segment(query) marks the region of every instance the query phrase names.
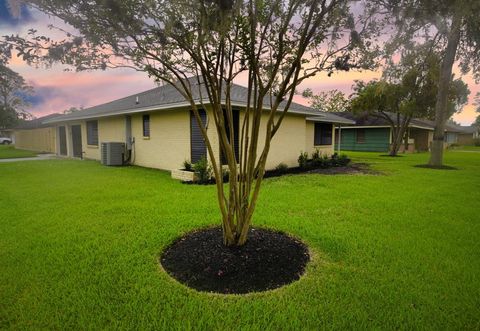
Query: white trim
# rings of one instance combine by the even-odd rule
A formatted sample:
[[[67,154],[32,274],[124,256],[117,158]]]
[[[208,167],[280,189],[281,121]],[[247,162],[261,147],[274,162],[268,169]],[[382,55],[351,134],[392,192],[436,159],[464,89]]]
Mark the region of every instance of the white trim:
[[[355,124],[355,122],[347,119],[335,120],[326,119],[322,118],[327,116],[322,114],[320,115],[315,115],[315,117],[306,117],[306,121],[317,122],[331,123],[348,124]],[[320,117],[321,118],[316,118],[316,117]]]
[[[435,130],[432,128],[422,126],[416,125],[409,125],[409,128],[415,128],[428,130],[433,131]]]
[[[379,126],[345,126],[341,128],[346,129],[367,128],[391,128],[391,126],[389,125],[381,125]],[[409,128],[415,128],[428,130],[432,131],[435,129],[426,127],[415,125],[409,125]]]
[[[355,129],[362,128],[360,129],[371,128],[390,128],[390,126],[343,126],[342,129]]]

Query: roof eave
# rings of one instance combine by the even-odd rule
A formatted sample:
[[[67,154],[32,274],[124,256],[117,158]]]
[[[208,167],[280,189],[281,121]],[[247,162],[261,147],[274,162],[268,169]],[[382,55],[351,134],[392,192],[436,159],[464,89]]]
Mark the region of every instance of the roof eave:
[[[317,115],[313,117],[307,117],[306,119],[307,121],[316,122],[322,122],[338,124],[355,124],[355,121],[350,120],[346,119],[329,119],[324,115]]]
[[[110,113],[100,114],[92,114],[81,116],[74,116],[67,118],[62,118],[62,116],[44,121],[43,124],[51,124],[67,122],[90,119],[110,117],[121,115],[140,113],[152,111],[171,109],[176,109],[190,106],[190,102],[178,102],[180,103],[175,103],[138,108],[131,109],[127,109]],[[289,109],[288,112],[294,114],[298,114],[307,116],[312,115],[311,113],[304,111]],[[232,106],[237,107],[247,107],[246,103],[231,102]],[[279,107],[276,111],[282,111],[285,109]],[[202,103],[198,100],[195,102],[200,105]],[[204,102],[203,105],[210,104]]]

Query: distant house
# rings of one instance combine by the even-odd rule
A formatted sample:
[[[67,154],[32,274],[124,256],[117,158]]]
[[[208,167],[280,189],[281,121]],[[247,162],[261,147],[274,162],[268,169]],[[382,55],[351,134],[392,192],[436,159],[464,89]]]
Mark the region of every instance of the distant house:
[[[337,150],[354,151],[366,151],[387,152],[392,142],[392,134],[389,122],[384,118],[364,113],[362,114],[355,114],[348,112],[337,112],[335,115],[354,121],[354,125],[346,125],[336,128],[335,142]],[[403,144],[400,147],[400,152],[429,151],[433,140],[434,122],[429,120],[414,118],[410,122]],[[447,124],[445,135],[445,147],[458,142],[458,136],[462,131],[462,127],[455,125]],[[396,121],[396,114],[388,113],[392,120]]]
[[[57,113],[42,117],[27,121],[22,122],[12,130],[12,137],[16,148],[41,152],[56,153],[56,130],[52,125],[43,123],[61,115]]]
[[[206,146],[196,120],[191,111],[189,104],[172,85],[163,86],[69,114],[53,117],[44,121],[56,135],[55,150],[58,155],[72,157],[100,160],[103,142],[121,142],[125,144],[125,154],[130,156],[130,164],[169,170],[179,169],[184,161],[197,162],[203,155],[208,158]],[[295,167],[300,152],[305,151],[310,153],[317,149],[326,154],[334,154],[334,142],[335,124],[353,124],[353,121],[329,113],[325,113],[296,103],[292,103],[281,127],[273,139],[266,167],[270,169],[282,163]],[[197,104],[204,107],[200,112],[206,129],[216,154],[220,156],[220,151],[217,134],[213,121],[213,112],[206,99],[200,100],[200,95],[208,95],[203,84],[197,85],[195,78],[191,83]],[[232,97],[235,146],[238,155],[239,142],[238,137],[247,102],[247,89],[239,85],[233,85],[231,93]],[[264,137],[267,118],[266,113],[261,123],[260,140]],[[266,101],[263,108],[268,109]],[[280,109],[286,104],[282,102]]]
[[[462,126],[458,128],[462,131],[457,133],[457,140],[458,144],[463,145],[473,145],[474,143],[474,139],[476,139],[480,137],[480,132],[479,128],[472,125],[473,126]]]

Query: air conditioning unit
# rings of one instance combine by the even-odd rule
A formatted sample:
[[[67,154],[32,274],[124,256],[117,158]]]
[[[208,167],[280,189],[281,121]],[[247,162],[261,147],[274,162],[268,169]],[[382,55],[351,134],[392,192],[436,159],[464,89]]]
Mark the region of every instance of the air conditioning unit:
[[[109,166],[120,166],[124,164],[125,143],[121,142],[101,142],[101,164]]]

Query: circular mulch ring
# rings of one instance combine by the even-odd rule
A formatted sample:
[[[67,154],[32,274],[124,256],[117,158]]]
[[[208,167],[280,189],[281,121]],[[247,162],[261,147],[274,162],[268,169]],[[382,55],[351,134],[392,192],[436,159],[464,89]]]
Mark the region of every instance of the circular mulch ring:
[[[242,247],[227,247],[222,244],[222,228],[216,227],[201,230],[186,234],[165,250],[160,259],[162,267],[174,278],[185,285],[200,291],[214,292],[228,294],[244,294],[250,292],[258,292],[277,288],[299,279],[304,272],[306,265],[310,258],[307,246],[298,240],[283,233],[265,229],[250,228],[248,240]]]

